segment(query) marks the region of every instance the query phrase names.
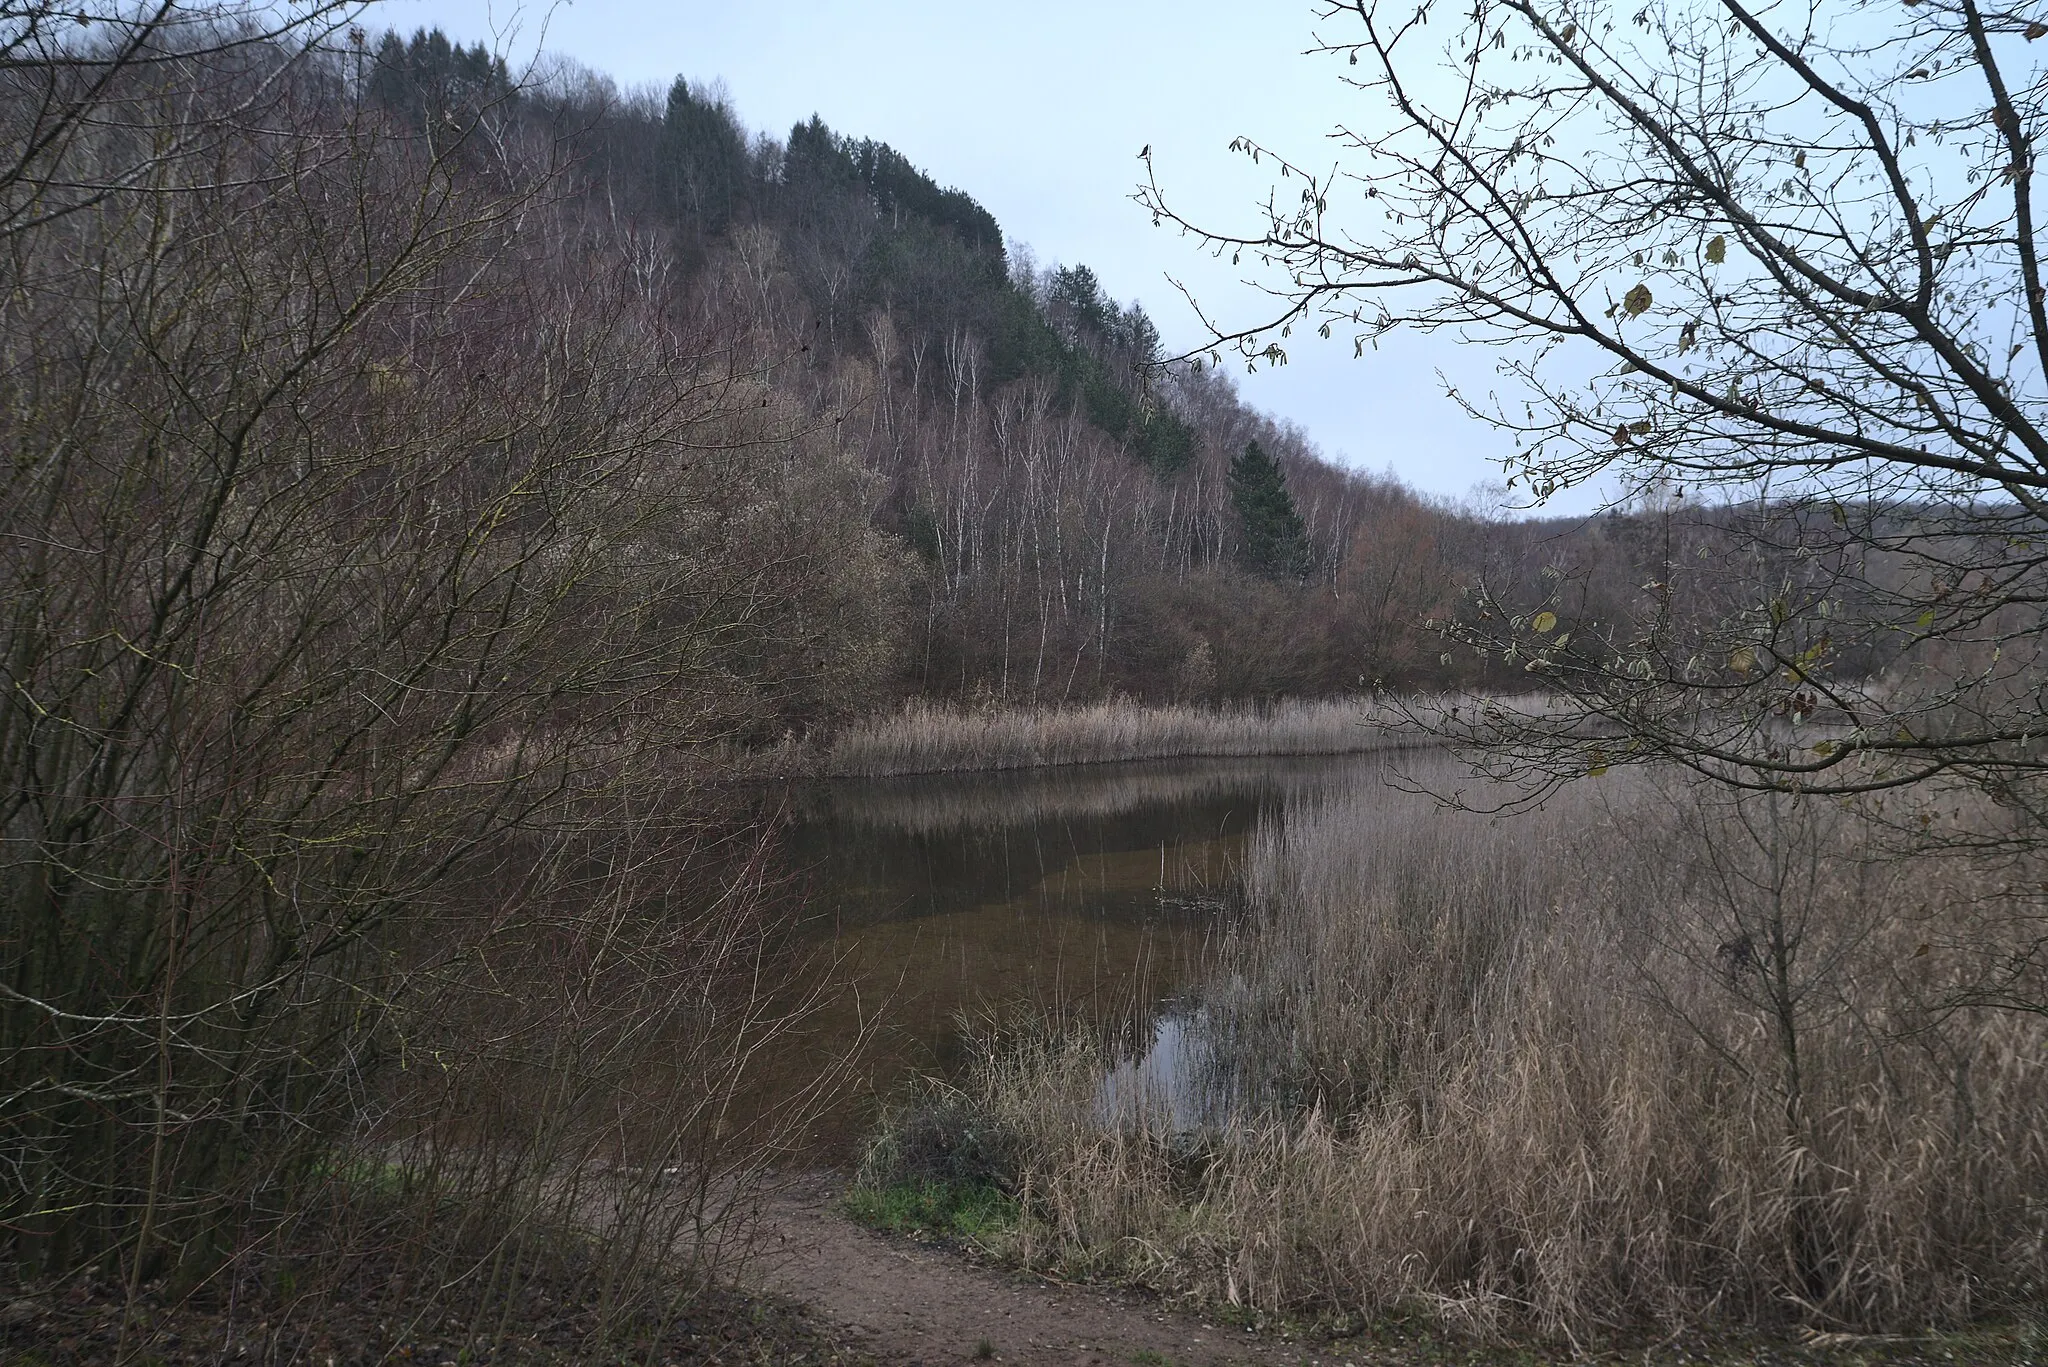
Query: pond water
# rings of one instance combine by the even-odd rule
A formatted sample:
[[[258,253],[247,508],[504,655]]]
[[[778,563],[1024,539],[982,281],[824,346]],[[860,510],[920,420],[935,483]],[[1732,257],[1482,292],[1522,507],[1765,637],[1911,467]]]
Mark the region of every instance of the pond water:
[[[880,1099],[915,1075],[956,1076],[967,1062],[971,1021],[1028,1017],[1087,1020],[1132,1040],[1131,1059],[1104,1083],[1107,1105],[1140,1090],[1176,1092],[1178,1075],[1190,1066],[1190,992],[1200,981],[1217,931],[1240,910],[1237,879],[1251,837],[1263,824],[1281,822],[1288,799],[1340,785],[1379,781],[1385,760],[1370,755],[1319,759],[1175,761],[834,783],[811,792],[785,846],[812,913],[807,935],[820,986],[801,1046],[786,1060],[792,1076],[836,1055],[846,1071],[834,1101],[812,1122],[806,1147],[814,1156],[843,1161]]]

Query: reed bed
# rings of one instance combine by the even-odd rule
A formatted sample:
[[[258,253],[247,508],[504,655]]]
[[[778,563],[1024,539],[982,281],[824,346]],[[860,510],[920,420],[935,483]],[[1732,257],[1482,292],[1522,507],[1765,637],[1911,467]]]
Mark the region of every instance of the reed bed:
[[[1363,697],[1210,708],[1179,705],[1147,706],[1125,699],[1070,706],[1001,710],[973,710],[914,701],[899,713],[854,724],[837,737],[819,767],[828,775],[874,777],[959,771],[985,771],[1135,760],[1348,754],[1424,742],[1423,731],[1412,721],[1415,705],[1398,706]]]
[[[1906,1332],[2038,1309],[2048,1281],[2048,1021],[2038,1014],[1957,1008],[1954,988],[1974,971],[1959,955],[2004,953],[1998,924],[1971,925],[1969,871],[1871,858],[1872,831],[1839,807],[1780,798],[1731,801],[1620,775],[1511,822],[1458,815],[1382,786],[1296,802],[1257,839],[1246,875],[1256,921],[1230,935],[1200,1015],[1228,1119],[1190,1131],[1167,1103],[1104,1112],[1101,1081],[1113,1052],[1086,1034],[1046,1035],[991,1051],[970,1090],[990,1122],[1012,1136],[1025,1215],[1012,1249],[1027,1264],[1253,1309],[1371,1317],[1421,1312],[1465,1332],[1535,1331],[1572,1337],[1715,1324],[1798,1323],[1827,1331]]]

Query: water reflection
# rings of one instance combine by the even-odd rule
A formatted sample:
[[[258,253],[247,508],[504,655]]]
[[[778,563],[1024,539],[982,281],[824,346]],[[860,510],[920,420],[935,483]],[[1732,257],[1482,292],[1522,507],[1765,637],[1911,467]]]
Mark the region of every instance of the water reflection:
[[[967,1062],[965,1020],[1028,1013],[1091,1022],[1151,1043],[1128,1067],[1129,1080],[1106,1084],[1106,1106],[1144,1093],[1193,1098],[1198,1089],[1173,1086],[1172,1077],[1194,1066],[1191,1021],[1173,1011],[1201,978],[1214,930],[1231,910],[1247,842],[1260,823],[1277,821],[1285,799],[1359,769],[1353,758],[1172,762],[837,783],[812,792],[786,852],[807,883],[813,944],[831,964],[832,990],[811,1023],[811,1049],[825,1053],[860,1039],[855,1086],[813,1135],[817,1151],[841,1157],[874,1102],[914,1073],[956,1074]]]
[[[1094,1100],[1097,1119],[1107,1127],[1125,1127],[1139,1121],[1148,1128],[1164,1125],[1177,1133],[1198,1130],[1221,1123],[1229,1107],[1205,1013],[1200,1007],[1162,1013],[1154,1023],[1145,1048],[1134,1057],[1119,1061],[1103,1079]]]

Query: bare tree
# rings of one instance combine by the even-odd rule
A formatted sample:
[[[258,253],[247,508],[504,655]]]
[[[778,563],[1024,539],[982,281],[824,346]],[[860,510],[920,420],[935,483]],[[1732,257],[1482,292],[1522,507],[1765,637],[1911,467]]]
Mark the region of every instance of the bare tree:
[[[1470,415],[1516,437],[1510,476],[1534,498],[1606,477],[1666,536],[1666,548],[1627,611],[1595,621],[1568,573],[1534,595],[1485,584],[1440,624],[1452,645],[1519,662],[1558,705],[1468,711],[1464,735],[1556,779],[1631,761],[1674,760],[1736,785],[1853,794],[1955,779],[1991,794],[2006,815],[1977,829],[1984,843],[2040,844],[2048,717],[2038,612],[2048,575],[2048,336],[2034,145],[2048,125],[2048,9],[1945,0],[1887,8],[1685,0],[1632,7],[1486,0],[1454,14],[1408,0],[1325,5],[1319,46],[1359,94],[1360,116],[1336,132],[1337,164],[1323,171],[1242,140],[1236,146],[1282,175],[1256,231],[1226,234],[1184,220],[1153,176],[1137,196],[1157,217],[1264,269],[1279,308],[1250,328],[1217,327],[1212,349],[1277,360],[1294,327],[1349,341],[1361,357],[1402,328],[1499,350],[1498,394],[1453,393]]]
[[[165,112],[189,98],[195,74],[235,84],[239,112],[247,113],[311,51],[328,44],[346,29],[357,44],[363,35],[349,26],[362,7],[356,0],[301,0],[274,6],[227,0],[193,6],[161,0],[86,0],[74,4],[13,0],[0,6],[0,123],[6,151],[0,153],[0,238],[34,230],[62,217],[144,189],[175,163],[191,167],[194,153],[220,133],[222,109],[206,120],[164,118]]]

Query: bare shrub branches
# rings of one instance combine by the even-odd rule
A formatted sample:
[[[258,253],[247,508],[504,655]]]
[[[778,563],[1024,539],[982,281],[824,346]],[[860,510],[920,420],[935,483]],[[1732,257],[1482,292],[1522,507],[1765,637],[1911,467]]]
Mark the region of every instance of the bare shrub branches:
[[[856,694],[886,634],[894,559],[865,524],[861,476],[843,450],[778,403],[733,339],[695,327],[681,301],[655,287],[620,228],[562,189],[563,149],[543,126],[503,122],[482,139],[365,97],[362,52],[317,52],[323,10],[278,34],[219,26],[114,65],[89,108],[18,176],[63,213],[16,215],[0,295],[0,416],[11,461],[0,477],[0,899],[8,908],[0,943],[0,1239],[30,1276],[117,1269],[131,1289],[172,1268],[190,1282],[397,1165],[397,1188],[487,1230],[484,1277],[509,1294],[532,1250],[501,1242],[528,1219],[603,1230],[622,1261],[591,1264],[612,1279],[635,1254],[715,1253],[742,1174],[781,1121],[737,1110],[762,1050],[806,1003],[759,992],[779,961],[756,846],[708,801],[714,747],[775,737],[837,687]],[[33,121],[48,71],[23,57],[0,116]]]

